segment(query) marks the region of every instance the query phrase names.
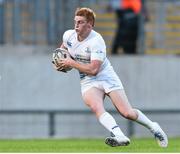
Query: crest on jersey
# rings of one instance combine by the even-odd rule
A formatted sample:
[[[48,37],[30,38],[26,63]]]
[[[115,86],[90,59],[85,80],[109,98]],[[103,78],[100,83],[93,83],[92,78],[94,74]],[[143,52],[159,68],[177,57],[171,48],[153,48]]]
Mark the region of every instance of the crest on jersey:
[[[67,45],[70,47],[72,47],[72,43],[68,41],[67,40]]]

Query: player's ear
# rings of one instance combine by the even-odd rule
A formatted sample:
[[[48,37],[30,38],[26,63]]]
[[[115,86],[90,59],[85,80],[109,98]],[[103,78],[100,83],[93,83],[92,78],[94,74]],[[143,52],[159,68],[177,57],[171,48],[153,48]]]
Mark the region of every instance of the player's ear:
[[[88,24],[88,28],[92,28],[92,23],[90,21]]]

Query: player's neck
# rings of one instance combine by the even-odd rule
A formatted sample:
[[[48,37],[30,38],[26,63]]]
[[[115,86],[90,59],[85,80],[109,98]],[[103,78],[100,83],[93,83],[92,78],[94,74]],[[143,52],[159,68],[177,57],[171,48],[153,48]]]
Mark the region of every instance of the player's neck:
[[[78,41],[81,42],[86,39],[89,35],[91,31],[88,31],[88,32],[81,35],[76,36],[78,37]]]

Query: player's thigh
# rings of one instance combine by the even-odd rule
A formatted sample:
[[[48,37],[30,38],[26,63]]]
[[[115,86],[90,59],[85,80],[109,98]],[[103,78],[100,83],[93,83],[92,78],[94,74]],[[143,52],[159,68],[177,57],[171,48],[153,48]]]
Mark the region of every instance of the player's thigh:
[[[93,87],[91,88],[85,92],[84,92],[82,96],[84,101],[88,106],[93,107],[104,108],[103,106],[104,96],[105,98],[105,93],[101,90],[97,88]]]
[[[137,116],[136,113],[130,104],[126,95],[125,91],[123,90],[115,90],[111,92],[110,91],[109,96],[112,101],[114,105],[123,116],[127,118],[136,119]]]

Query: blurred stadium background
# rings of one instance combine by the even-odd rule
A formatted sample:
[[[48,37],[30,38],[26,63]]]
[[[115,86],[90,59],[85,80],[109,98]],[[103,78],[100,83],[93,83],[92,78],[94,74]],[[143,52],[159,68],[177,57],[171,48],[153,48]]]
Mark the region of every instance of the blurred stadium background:
[[[180,136],[180,56],[180,1],[176,0],[144,0],[150,16],[150,20],[145,24],[141,19],[140,26],[140,33],[138,41],[138,54],[134,55],[127,55],[121,54],[114,56],[111,55],[110,50],[116,27],[115,15],[106,11],[109,0],[104,1],[98,0],[13,0],[0,0],[0,138],[46,138],[53,137],[57,138],[76,137],[103,137],[109,134],[97,121],[84,104],[81,98],[79,83],[79,77],[77,71],[73,70],[67,74],[59,73],[53,70],[51,63],[51,51],[56,48],[61,41],[62,34],[66,30],[73,27],[73,22],[74,12],[77,7],[85,6],[93,8],[97,13],[97,20],[95,28],[104,38],[107,45],[108,56],[123,83],[130,101],[133,106],[141,109],[152,119],[159,122],[170,138]],[[128,136],[141,137],[146,137],[151,135],[147,130],[136,124],[124,119],[116,112],[107,97],[105,101],[105,106],[115,117],[121,128]]]

